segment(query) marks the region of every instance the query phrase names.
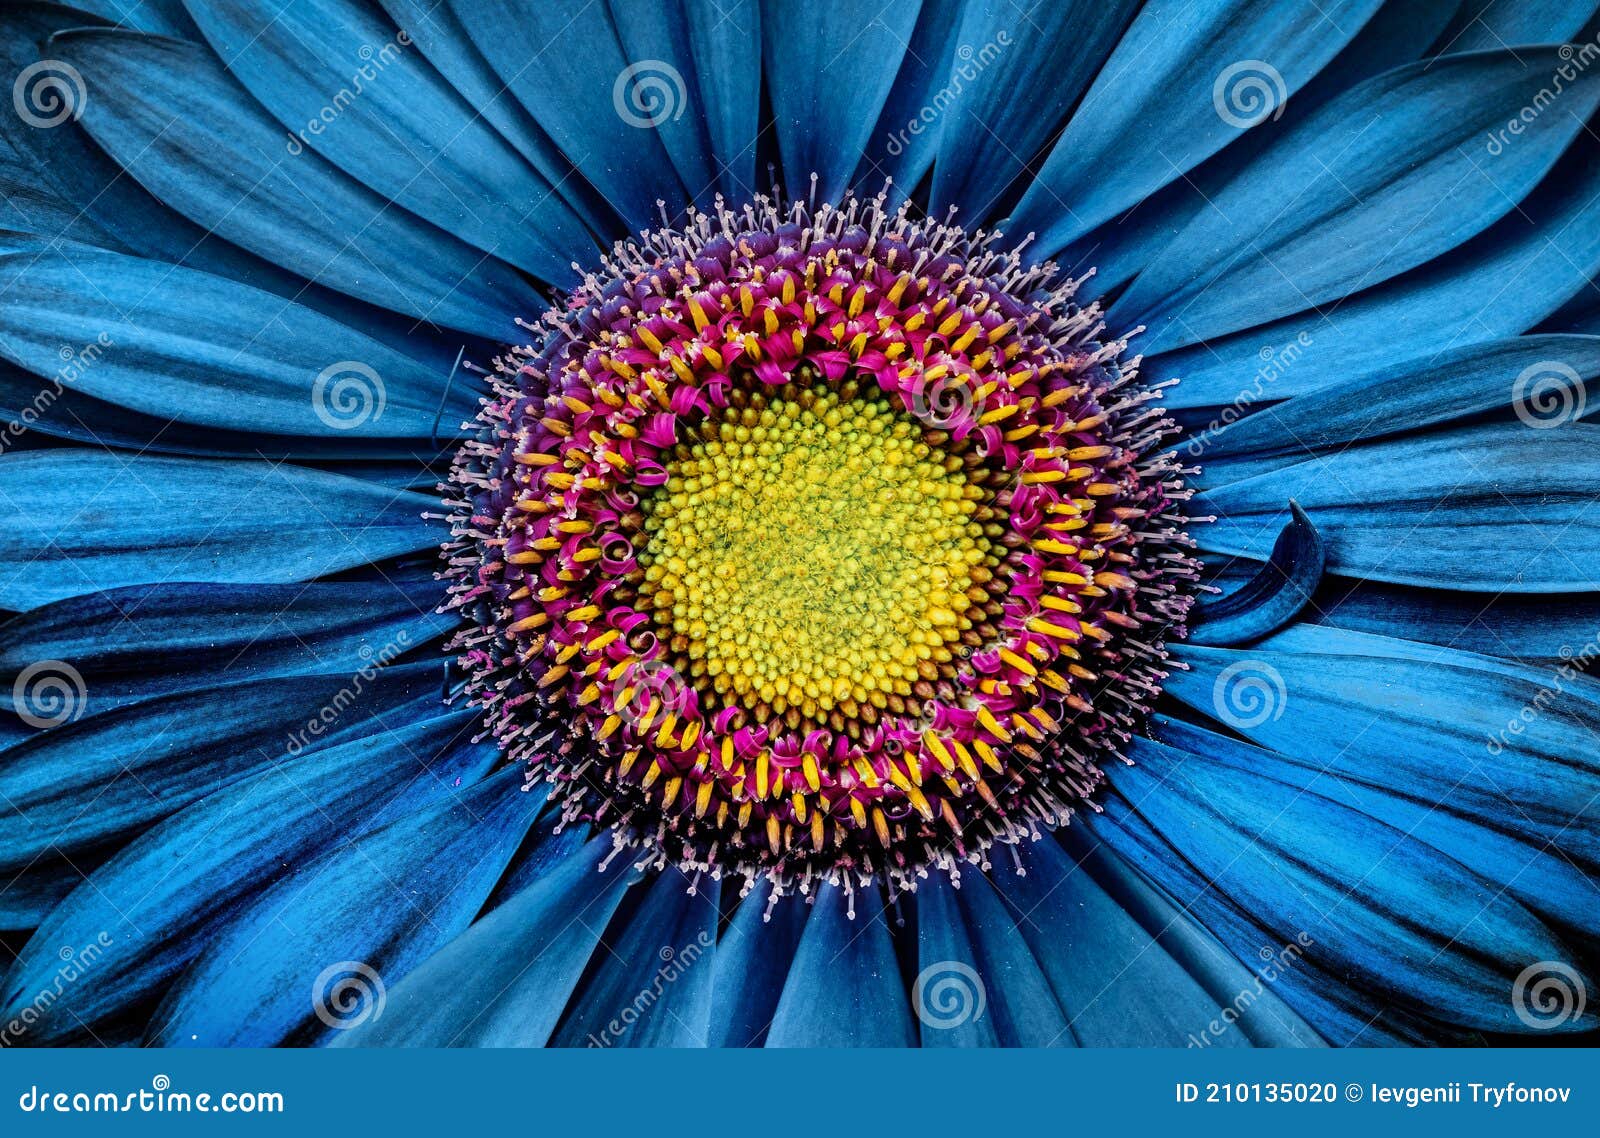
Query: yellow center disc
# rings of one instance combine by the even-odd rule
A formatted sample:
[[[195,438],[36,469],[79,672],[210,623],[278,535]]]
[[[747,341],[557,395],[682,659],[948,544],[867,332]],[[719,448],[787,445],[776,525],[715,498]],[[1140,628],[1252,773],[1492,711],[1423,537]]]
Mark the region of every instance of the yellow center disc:
[[[644,601],[692,676],[750,708],[797,709],[808,718],[848,702],[882,705],[884,694],[909,695],[916,681],[933,677],[971,623],[999,560],[977,516],[988,494],[967,480],[962,460],[924,441],[925,428],[873,392],[854,393],[788,386],[708,418],[667,462],[668,480],[645,502]]]

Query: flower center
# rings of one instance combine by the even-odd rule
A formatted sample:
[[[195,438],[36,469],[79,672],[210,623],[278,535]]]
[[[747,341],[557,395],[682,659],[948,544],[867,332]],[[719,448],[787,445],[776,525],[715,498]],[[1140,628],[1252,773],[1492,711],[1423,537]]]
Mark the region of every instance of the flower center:
[[[984,587],[1000,569],[990,495],[972,480],[961,457],[929,441],[929,429],[853,382],[836,390],[822,385],[751,392],[696,426],[667,463],[668,479],[644,504],[643,593],[676,665],[704,697],[749,710],[757,722],[782,717],[792,729],[858,722],[864,706],[884,710],[889,696],[911,697],[916,685],[955,674],[955,653],[989,596]]]
[[[1025,841],[1087,801],[1161,685],[1166,630],[1183,622],[1195,566],[1183,531],[1181,470],[1162,446],[1172,428],[1101,333],[1098,311],[1073,304],[1074,283],[950,225],[883,210],[883,198],[814,208],[759,200],[621,244],[524,347],[500,361],[493,392],[452,473],[455,539],[446,546],[452,603],[470,622],[456,642],[472,695],[507,754],[549,784],[571,822],[603,826],[659,864],[769,878],[780,892],[818,878],[913,884],[929,868],[983,862],[992,843]]]

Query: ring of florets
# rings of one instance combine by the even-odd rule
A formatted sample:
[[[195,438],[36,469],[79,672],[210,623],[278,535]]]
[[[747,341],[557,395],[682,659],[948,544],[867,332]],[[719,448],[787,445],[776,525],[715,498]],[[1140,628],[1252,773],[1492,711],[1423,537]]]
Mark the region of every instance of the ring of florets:
[[[738,211],[723,207],[618,246],[524,346],[498,361],[492,392],[451,474],[450,604],[470,621],[456,643],[470,691],[508,755],[551,784],[569,818],[612,827],[619,843],[692,870],[767,876],[781,889],[822,877],[907,883],[931,866],[955,867],[1063,821],[1090,797],[1160,686],[1164,636],[1185,618],[1195,566],[1182,528],[1183,472],[1163,447],[1172,429],[1119,343],[1102,341],[1098,310],[1073,303],[1077,283],[998,247],[996,237],[886,208],[882,197],[819,207],[760,199]]]

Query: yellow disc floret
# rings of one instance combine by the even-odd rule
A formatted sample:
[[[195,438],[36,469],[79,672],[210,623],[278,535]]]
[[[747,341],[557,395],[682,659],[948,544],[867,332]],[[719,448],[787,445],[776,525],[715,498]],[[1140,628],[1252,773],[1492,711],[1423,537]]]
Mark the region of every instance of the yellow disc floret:
[[[873,392],[790,386],[711,415],[673,453],[666,482],[645,503],[644,598],[676,653],[726,701],[782,713],[793,707],[809,718],[844,704],[880,704],[884,694],[910,695],[914,684],[944,672],[962,635],[981,615],[974,611],[999,560],[980,516],[988,494],[968,480],[962,460],[925,440],[925,427]]]

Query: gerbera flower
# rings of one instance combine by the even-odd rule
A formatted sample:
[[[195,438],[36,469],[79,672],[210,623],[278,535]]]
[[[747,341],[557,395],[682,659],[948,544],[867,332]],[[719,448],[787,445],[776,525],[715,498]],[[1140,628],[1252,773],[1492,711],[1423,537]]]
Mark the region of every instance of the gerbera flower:
[[[0,926],[11,959],[0,994],[5,1044],[1373,1045],[1591,1031],[1600,835],[1597,429],[1582,420],[1600,361],[1600,163],[1595,160],[1600,51],[1591,4],[1469,11],[1427,2],[1104,4],[746,2],[146,3],[8,6],[0,20],[14,112],[2,117],[0,524],[0,656],[14,704],[0,734]]]

